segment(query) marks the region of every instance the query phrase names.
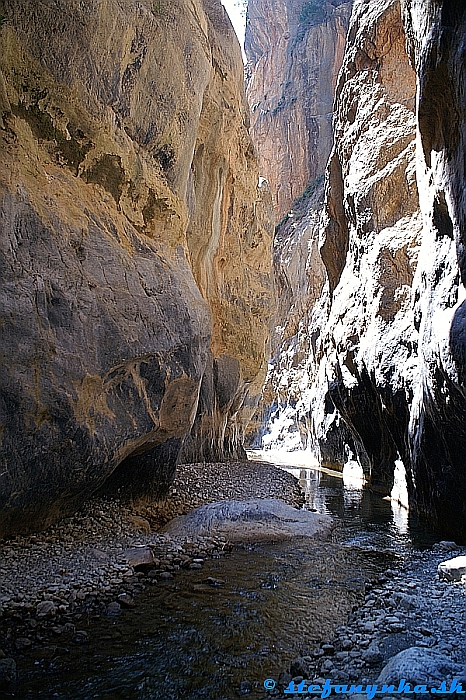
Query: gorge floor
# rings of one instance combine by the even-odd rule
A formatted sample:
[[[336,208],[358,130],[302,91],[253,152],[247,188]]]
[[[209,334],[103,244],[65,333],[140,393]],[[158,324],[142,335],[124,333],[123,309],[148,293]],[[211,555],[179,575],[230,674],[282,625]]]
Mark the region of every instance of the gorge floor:
[[[136,699],[208,698],[232,700],[243,694],[255,698],[264,698],[263,680],[270,677],[280,680],[279,689],[293,677],[330,678],[336,682],[374,680],[383,664],[399,650],[415,645],[439,651],[464,664],[464,587],[436,580],[437,562],[459,552],[413,546],[410,534],[395,527],[390,503],[360,491],[345,492],[341,480],[321,474],[310,507],[332,514],[337,523],[332,542],[316,542],[311,548],[305,540],[277,546],[250,545],[230,551],[228,543],[214,536],[181,543],[149,529],[197,505],[221,498],[267,497],[280,495],[291,504],[303,503],[296,479],[271,465],[250,462],[219,465],[188,465],[179,470],[168,505],[143,503],[124,506],[115,502],[91,502],[80,514],[40,535],[3,544],[1,572],[3,610],[0,626],[4,671],[10,658],[16,662],[18,679],[5,693],[12,698],[93,697]],[[132,571],[122,557],[125,548],[151,544],[158,565],[145,573]]]

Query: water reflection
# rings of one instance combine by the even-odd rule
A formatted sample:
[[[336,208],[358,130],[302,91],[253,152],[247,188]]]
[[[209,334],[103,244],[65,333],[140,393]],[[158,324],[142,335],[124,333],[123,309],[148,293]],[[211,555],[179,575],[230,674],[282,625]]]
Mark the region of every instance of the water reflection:
[[[349,478],[328,470],[301,467],[296,468],[281,464],[280,468],[291,473],[297,478],[305,494],[305,507],[316,512],[328,514],[338,519],[337,535],[341,543],[362,546],[369,546],[392,549],[398,551],[412,547],[422,549],[429,547],[443,537],[434,529],[430,525],[411,516],[407,508],[403,504],[406,500],[403,490],[403,472],[399,470],[397,484],[401,503],[393,498],[384,498],[364,487],[360,479]]]
[[[85,700],[96,698],[135,700],[230,700],[237,697],[241,683],[245,681],[251,684],[250,698],[260,700],[264,697],[262,682],[267,677],[276,678],[295,656],[308,652],[318,640],[331,638],[332,630],[346,618],[353,604],[362,599],[365,581],[388,567],[393,568],[412,545],[414,531],[408,528],[406,511],[366,489],[347,487],[340,476],[308,468],[288,468],[299,480],[305,494],[306,508],[333,516],[337,524],[333,542],[308,543],[307,539],[278,544],[253,545],[235,551],[224,560],[206,561],[203,571],[178,575],[174,582],[154,585],[138,598],[138,607],[115,621],[103,618],[91,622],[89,645],[81,649],[73,648],[44,673],[32,668],[22,670],[17,697],[51,698]],[[214,589],[204,584],[209,577],[226,580],[224,586]]]

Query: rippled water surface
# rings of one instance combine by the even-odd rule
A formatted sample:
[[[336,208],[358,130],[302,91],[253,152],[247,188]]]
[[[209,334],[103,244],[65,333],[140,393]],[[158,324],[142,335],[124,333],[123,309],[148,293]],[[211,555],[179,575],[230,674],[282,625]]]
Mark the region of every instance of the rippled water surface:
[[[330,637],[334,627],[344,621],[352,606],[360,601],[364,592],[364,583],[386,567],[397,567],[418,536],[408,525],[406,511],[392,506],[391,502],[358,489],[344,487],[342,479],[319,471],[301,470],[297,473],[306,492],[306,507],[335,516],[337,524],[332,540],[311,545],[304,540],[239,548],[220,560],[206,561],[202,571],[179,573],[174,581],[150,586],[137,600],[137,607],[118,618],[90,618],[86,623],[90,639],[89,645],[71,648],[50,665],[46,675],[31,668],[24,668],[18,697],[43,698],[152,700],[233,700],[240,697],[241,683],[250,682],[252,691],[247,698],[264,698],[263,681],[267,677],[277,678],[295,656],[311,652],[315,643]],[[206,583],[208,576],[225,581],[223,585],[214,588]]]

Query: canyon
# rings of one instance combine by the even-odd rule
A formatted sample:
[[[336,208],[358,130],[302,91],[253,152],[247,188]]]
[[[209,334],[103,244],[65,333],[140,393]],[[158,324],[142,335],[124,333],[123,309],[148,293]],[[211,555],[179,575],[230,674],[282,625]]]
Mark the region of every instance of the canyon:
[[[0,194],[1,220],[0,538],[39,529],[76,510],[91,494],[158,497],[167,492],[177,464],[245,459],[244,444],[298,450],[339,471],[350,458],[360,462],[370,489],[390,495],[396,470],[405,475],[411,513],[452,534],[465,536],[466,490],[464,450],[466,401],[464,188],[465,92],[464,88],[465,12],[462,3],[434,0],[249,0],[246,33],[246,89],[240,48],[227,15],[219,0],[152,2],[144,0],[43,0],[0,0]]]

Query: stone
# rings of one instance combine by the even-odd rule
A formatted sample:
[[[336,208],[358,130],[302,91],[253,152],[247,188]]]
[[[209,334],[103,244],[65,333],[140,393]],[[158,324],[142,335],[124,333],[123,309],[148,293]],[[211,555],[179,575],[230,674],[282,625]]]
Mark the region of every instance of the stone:
[[[15,683],[17,675],[16,662],[11,658],[6,658],[0,659],[0,689],[7,689],[11,687]]]
[[[174,578],[173,574],[167,571],[165,571],[158,574],[158,578],[163,581],[169,581],[173,579]]]
[[[155,566],[156,562],[152,549],[147,546],[139,546],[141,547],[136,547],[126,550],[123,555],[128,565],[133,567],[137,571],[146,571]]]
[[[51,618],[55,616],[57,612],[56,606],[54,602],[49,600],[45,600],[38,604],[36,608],[36,618]]]
[[[252,685],[250,681],[245,680],[241,682],[239,686],[239,691],[238,691],[240,695],[247,695],[251,693],[252,691]]]
[[[411,611],[417,608],[418,601],[416,597],[411,595],[405,594],[400,594],[397,598],[397,607],[407,611]]]
[[[375,627],[375,623],[372,621],[367,621],[362,624],[361,629],[364,633],[371,633],[374,631]]]
[[[463,549],[453,541],[441,541],[438,543],[434,544],[433,549],[437,551],[451,551]]]
[[[125,593],[118,595],[118,602],[122,607],[127,608],[134,608],[136,604],[133,597]]]
[[[438,575],[440,579],[448,581],[461,581],[462,576],[466,574],[466,556],[460,556],[441,562],[438,566]]]
[[[120,615],[121,613],[121,606],[119,602],[113,601],[107,606],[107,616],[112,617],[116,617]]]
[[[333,661],[327,658],[322,663],[320,669],[321,667],[321,673],[328,673],[333,669],[334,665]]]
[[[86,644],[89,642],[89,637],[87,632],[83,630],[77,630],[74,634],[73,641],[74,643],[79,645]]]
[[[225,585],[226,581],[221,579],[219,579],[209,576],[205,581],[209,586],[216,587],[220,587]]]
[[[28,649],[32,646],[32,644],[31,640],[25,637],[18,637],[15,641],[15,646],[17,650],[17,651],[22,652]]]
[[[162,531],[174,537],[182,536],[207,535],[214,533],[227,537],[231,541],[279,540],[297,536],[312,537],[325,537],[329,535],[332,525],[331,517],[307,511],[299,511],[277,499],[250,499],[243,501],[221,501],[208,504],[176,518],[166,525]],[[190,568],[201,565],[191,564]]]
[[[444,680],[448,674],[454,675],[460,672],[461,668],[460,666],[447,657],[425,648],[411,647],[402,651],[390,659],[377,678],[377,684],[394,684],[397,688],[400,679],[405,679],[407,683],[422,684],[428,684],[439,683]]]
[[[305,678],[309,678],[311,674],[311,669],[308,661],[302,657],[298,657],[292,661],[289,670],[289,672],[293,678],[298,677]]]
[[[361,657],[364,662],[370,665],[376,665],[380,663],[383,659],[382,655],[378,646],[377,643],[371,643],[368,649],[362,652]]]

